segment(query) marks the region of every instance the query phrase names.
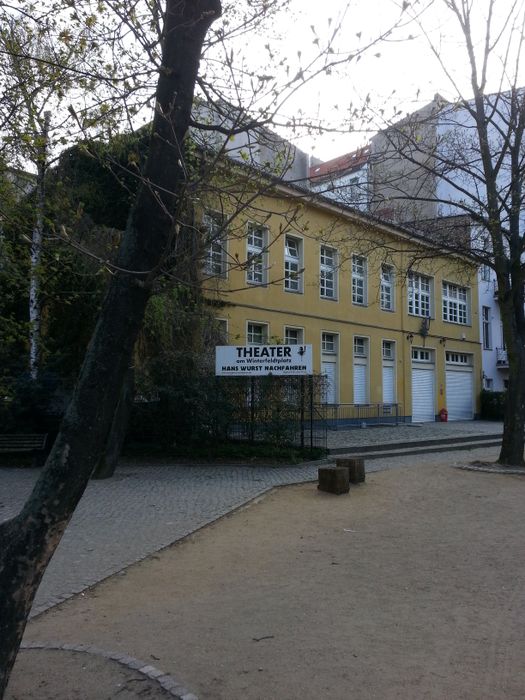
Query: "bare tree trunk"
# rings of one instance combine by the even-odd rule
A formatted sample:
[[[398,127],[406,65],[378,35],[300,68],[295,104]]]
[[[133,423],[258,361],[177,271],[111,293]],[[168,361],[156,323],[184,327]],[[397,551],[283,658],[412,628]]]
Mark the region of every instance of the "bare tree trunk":
[[[102,479],[111,478],[114,473],[123,448],[133,400],[134,378],[133,370],[130,368],[127,372],[122,388],[119,400],[113,418],[107,443],[106,448],[102,457],[95,469],[92,476],[93,479]]]
[[[36,193],[36,219],[32,234],[31,253],[29,303],[29,360],[30,374],[33,381],[37,381],[40,361],[41,327],[40,284],[39,280],[40,272],[39,268],[41,260],[44,223],[45,195],[45,179],[47,163],[48,136],[51,112],[46,112],[44,118],[44,127],[41,136],[41,142],[38,146]]]
[[[150,292],[155,270],[161,265],[177,229],[177,212],[184,185],[184,174],[181,164],[182,143],[188,128],[203,41],[208,28],[221,12],[220,0],[167,0],[164,28],[163,57],[156,93],[157,100],[148,160],[143,182],[130,216],[118,260],[118,268],[134,272],[117,274],[112,280],[82,367],[77,385],[51,453],[30,497],[19,515],[0,525],[0,698],[3,696],[39,583],[95,467],[103,451]]]
[[[505,405],[503,438],[498,462],[504,465],[525,466],[524,456],[525,438],[525,334],[524,301],[521,286],[515,281],[510,289],[505,290],[499,299],[509,364],[509,380]]]

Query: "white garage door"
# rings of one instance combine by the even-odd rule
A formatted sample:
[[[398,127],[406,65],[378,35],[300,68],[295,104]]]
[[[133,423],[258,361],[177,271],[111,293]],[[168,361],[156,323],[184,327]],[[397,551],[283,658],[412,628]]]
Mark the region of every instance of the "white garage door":
[[[449,421],[465,420],[473,420],[473,374],[471,370],[456,370],[446,369],[446,387],[448,418]]]
[[[412,422],[431,422],[435,420],[434,397],[434,372],[432,368],[412,368]]]
[[[337,364],[334,362],[322,362],[321,371],[326,378],[326,383],[324,389],[324,403],[333,404],[337,403],[337,390],[336,377],[337,373],[336,370]]]
[[[383,391],[383,403],[387,404],[391,403],[395,403],[394,373],[394,367],[392,366],[384,365],[382,369]]]

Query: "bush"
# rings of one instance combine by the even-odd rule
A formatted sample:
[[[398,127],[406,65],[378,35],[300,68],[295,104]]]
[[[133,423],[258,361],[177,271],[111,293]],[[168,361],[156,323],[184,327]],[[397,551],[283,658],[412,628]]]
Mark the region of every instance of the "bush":
[[[56,433],[57,431],[70,395],[70,391],[58,377],[51,373],[43,373],[37,381],[33,381],[28,374],[21,375],[12,383],[10,396],[4,397],[0,404],[0,432],[25,433]]]
[[[499,392],[484,390],[482,390],[480,395],[481,401],[481,418],[487,420],[503,420],[504,416],[504,409],[506,396],[506,392]]]

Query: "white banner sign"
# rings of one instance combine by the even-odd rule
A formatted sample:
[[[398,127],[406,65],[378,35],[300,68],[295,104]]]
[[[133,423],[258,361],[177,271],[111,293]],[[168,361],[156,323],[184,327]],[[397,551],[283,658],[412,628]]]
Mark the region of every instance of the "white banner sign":
[[[296,376],[312,374],[312,345],[249,345],[247,346],[216,346],[216,376],[264,376],[272,374],[278,376]]]

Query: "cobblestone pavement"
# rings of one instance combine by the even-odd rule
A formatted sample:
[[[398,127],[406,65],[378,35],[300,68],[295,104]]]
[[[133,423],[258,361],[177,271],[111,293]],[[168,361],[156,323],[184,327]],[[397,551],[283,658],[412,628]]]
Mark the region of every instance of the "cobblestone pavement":
[[[33,607],[33,614],[37,614],[156,551],[172,543],[260,495],[272,487],[317,479],[317,464],[271,467],[260,466],[184,465],[157,461],[153,464],[127,461],[120,465],[113,479],[90,483],[46,572]],[[415,427],[355,429],[352,433],[352,444],[412,441],[412,430],[419,439],[497,432],[499,424],[476,422],[459,424],[433,424],[426,429]],[[28,495],[38,474],[38,470],[0,468],[0,521],[16,515]],[[367,466],[367,471],[375,471],[422,461],[421,457],[376,459]],[[330,435],[343,443],[345,430]],[[444,425],[455,426],[445,434]],[[465,460],[466,453],[457,453]]]
[[[459,437],[467,437],[475,435],[487,435],[502,434],[502,423],[493,421],[458,421],[442,423],[438,422],[428,423],[401,423],[397,426],[380,426],[332,431],[328,432],[328,448],[347,447],[357,447],[372,444],[417,442],[422,440],[441,439],[453,439]]]

